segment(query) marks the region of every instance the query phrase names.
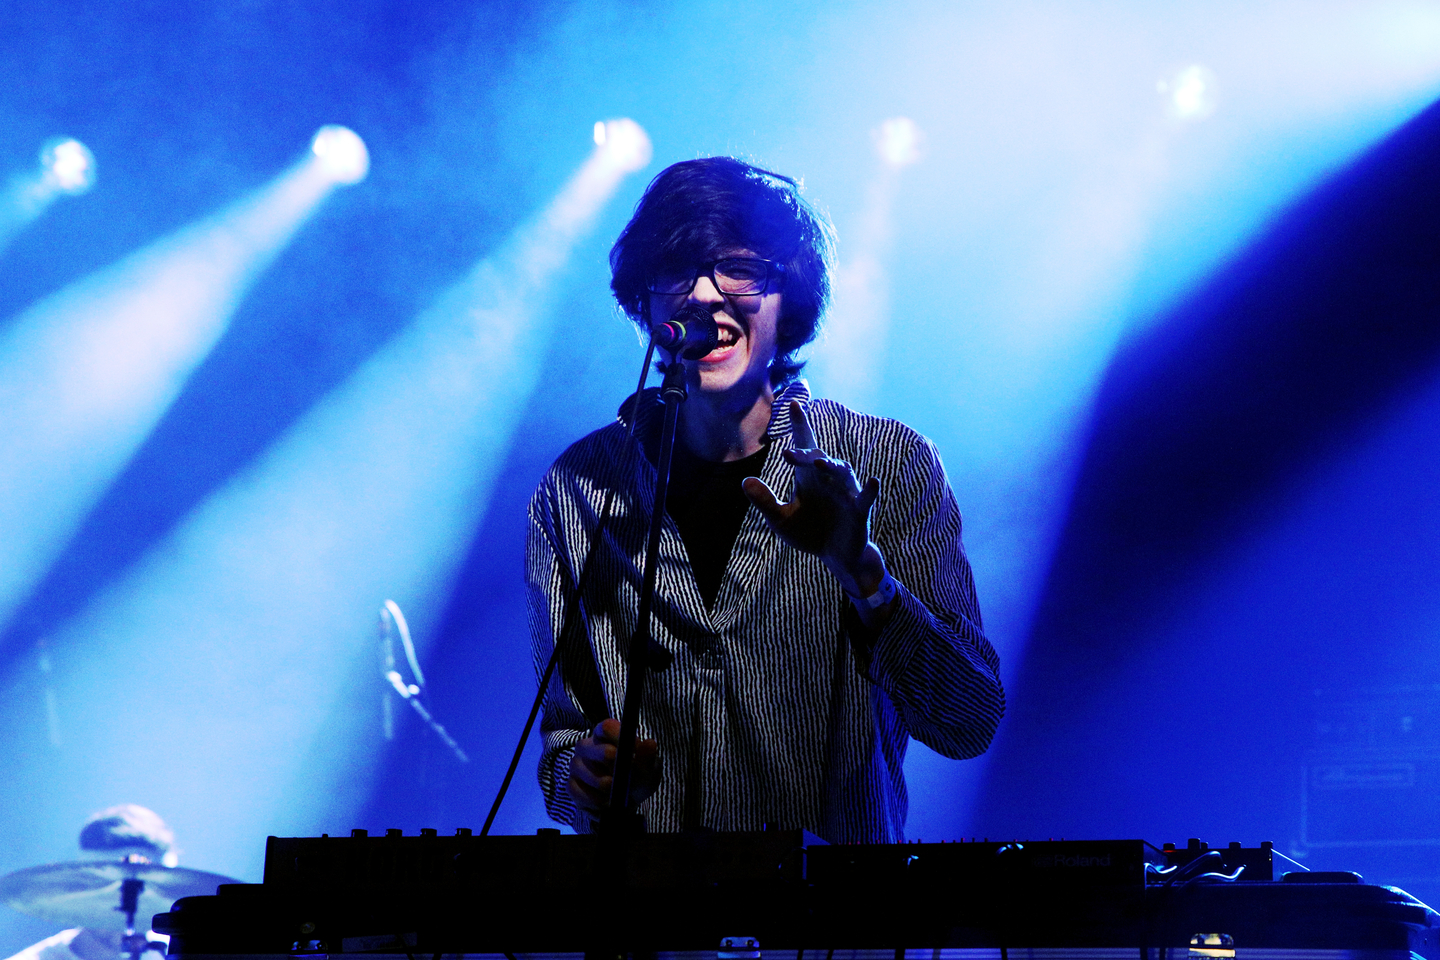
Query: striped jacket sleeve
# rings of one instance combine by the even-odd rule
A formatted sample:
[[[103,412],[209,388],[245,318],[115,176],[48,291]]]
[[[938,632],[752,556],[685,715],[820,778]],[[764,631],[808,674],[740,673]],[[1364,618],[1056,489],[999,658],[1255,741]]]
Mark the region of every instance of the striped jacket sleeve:
[[[529,505],[525,559],[527,610],[538,682],[551,656],[561,628],[566,598],[574,595],[573,579],[557,539],[563,534],[556,517],[557,507],[552,490],[553,473],[538,487]],[[541,716],[542,750],[538,776],[548,815],[555,821],[571,825],[579,832],[586,832],[590,819],[577,809],[567,790],[570,764],[576,745],[591,729],[578,698],[567,682],[563,661],[552,676]]]
[[[889,491],[881,490],[881,506],[871,532],[899,586],[895,609],[878,634],[870,635],[852,613],[846,620],[866,675],[885,692],[911,735],[946,757],[963,759],[981,755],[991,742],[1005,707],[997,655],[983,633],[973,577],[961,540],[961,515],[937,452],[929,440],[911,432],[907,451],[903,451]]]

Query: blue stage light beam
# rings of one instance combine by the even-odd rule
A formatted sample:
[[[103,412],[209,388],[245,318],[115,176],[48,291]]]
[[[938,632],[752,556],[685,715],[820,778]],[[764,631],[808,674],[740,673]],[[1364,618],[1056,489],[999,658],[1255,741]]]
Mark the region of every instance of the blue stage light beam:
[[[346,168],[340,171],[326,158],[314,153],[262,189],[210,218],[164,238],[30,307],[0,333],[0,504],[0,624],[38,580],[90,508],[162,416],[191,373],[219,339],[248,288],[321,201],[338,183],[355,182],[354,133]],[[83,183],[85,164],[60,144],[51,170],[58,185]]]
[[[64,754],[41,763],[5,742],[8,787],[0,787],[0,802],[10,802],[10,790],[30,791],[23,810],[47,821],[17,829],[69,831],[78,811],[111,796],[141,797],[185,832],[189,857],[231,875],[256,878],[266,833],[300,834],[348,828],[364,800],[384,742],[374,694],[381,681],[374,613],[388,597],[405,609],[421,649],[483,512],[518,418],[536,386],[551,324],[548,304],[573,249],[626,175],[649,163],[650,142],[638,125],[624,120],[606,123],[603,141],[555,199],[296,423],[263,457],[197,508],[171,536],[51,638],[56,694],[68,734]],[[158,693],[137,699],[137,688]]]
[[[885,350],[890,328],[889,265],[893,234],[893,210],[900,172],[923,158],[925,133],[908,117],[891,117],[871,133],[880,166],[868,186],[864,205],[857,224],[845,234],[841,249],[848,245],[851,252],[841,258],[834,275],[834,302],[808,370],[820,394],[861,410],[874,410],[881,395]]]
[[[95,179],[95,160],[89,148],[74,138],[56,138],[47,142],[41,150],[38,169],[12,178],[0,204],[0,250],[4,247],[14,235],[42,214],[54,201],[63,196],[84,194],[93,186]]]

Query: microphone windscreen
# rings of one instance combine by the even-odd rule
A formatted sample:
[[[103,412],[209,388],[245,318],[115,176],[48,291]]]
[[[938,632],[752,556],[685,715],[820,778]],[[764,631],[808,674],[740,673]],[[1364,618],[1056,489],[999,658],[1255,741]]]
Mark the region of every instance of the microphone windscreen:
[[[698,304],[689,303],[678,310],[664,323],[657,325],[651,332],[656,345],[678,354],[683,358],[693,360],[704,356],[713,350],[718,343],[718,327],[711,312]]]

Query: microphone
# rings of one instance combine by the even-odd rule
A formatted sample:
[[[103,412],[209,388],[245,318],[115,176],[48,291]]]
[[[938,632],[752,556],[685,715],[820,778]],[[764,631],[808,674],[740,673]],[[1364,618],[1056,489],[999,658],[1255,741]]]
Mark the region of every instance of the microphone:
[[[699,305],[691,303],[681,308],[667,321],[652,328],[652,343],[687,360],[696,360],[711,352],[718,343],[718,327],[710,311]]]
[[[379,612],[383,677],[395,694],[410,705],[420,717],[462,763],[469,763],[468,755],[421,701],[425,681],[404,614],[395,602],[387,599]],[[388,691],[383,695],[383,731],[387,740],[393,740],[395,736],[394,723],[390,696]],[[397,668],[394,646],[396,637],[400,641],[414,681],[408,684]]]

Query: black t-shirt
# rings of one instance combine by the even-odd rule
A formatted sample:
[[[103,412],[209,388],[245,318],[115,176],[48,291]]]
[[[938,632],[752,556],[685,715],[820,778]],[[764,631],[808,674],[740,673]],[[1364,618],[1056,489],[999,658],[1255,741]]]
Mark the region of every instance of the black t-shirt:
[[[667,493],[666,510],[677,526],[686,548],[698,587],[708,607],[714,608],[728,559],[750,503],[740,484],[747,476],[760,476],[769,448],[768,443],[753,455],[737,461],[715,462],[697,458],[678,438],[674,448],[670,486]]]

